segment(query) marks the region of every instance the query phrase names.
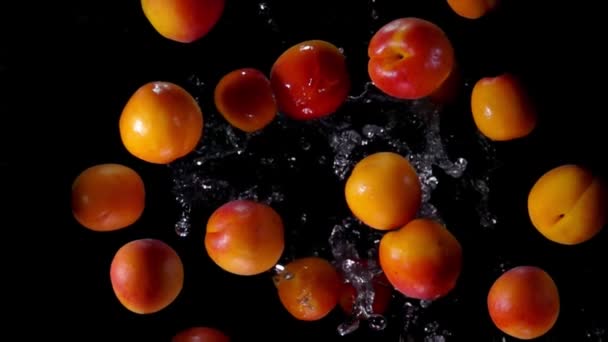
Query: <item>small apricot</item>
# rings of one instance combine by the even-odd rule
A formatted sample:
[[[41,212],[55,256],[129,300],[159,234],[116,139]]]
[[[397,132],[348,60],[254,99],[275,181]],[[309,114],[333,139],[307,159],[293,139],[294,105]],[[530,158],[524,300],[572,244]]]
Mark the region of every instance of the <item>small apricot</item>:
[[[388,309],[392,295],[393,289],[385,275],[382,273],[374,278],[372,281],[372,287],[374,292],[374,296],[372,304],[372,312],[375,314],[384,314]],[[353,285],[349,283],[343,283],[339,303],[345,314],[352,315],[357,293]]]
[[[276,284],[280,301],[288,312],[297,319],[305,321],[312,321],[319,320],[326,316],[337,306],[340,294],[340,276],[334,267],[327,260],[317,257],[305,257],[293,261],[286,265],[282,274],[276,277]]]
[[[547,172],[538,179],[532,188],[528,196],[528,208],[529,216],[533,225],[543,236],[554,242],[567,245],[573,245],[585,242],[596,236],[607,222],[608,196],[608,190],[604,181],[582,166],[570,164],[557,167]]]
[[[455,286],[460,275],[462,264],[462,249],[460,244],[450,231],[435,220],[427,219],[415,219],[400,229],[386,233],[380,241],[379,252],[380,265],[390,283],[401,293],[412,298],[426,300],[435,300],[448,294]]]
[[[175,84],[167,82],[151,82],[142,86],[131,96],[123,110],[119,121],[120,135],[125,148],[134,156],[147,162],[158,164],[167,164],[192,152],[203,135],[203,114],[197,102],[186,90]]]
[[[247,276],[260,274],[269,270],[279,261],[284,249],[284,228],[282,220],[278,213],[268,205],[249,200],[234,200],[223,205],[212,213],[208,221],[204,242],[209,257],[221,268],[226,271],[234,274]]]
[[[270,78],[271,85],[275,95],[279,110],[288,117],[299,120],[310,120],[324,117],[333,113],[344,103],[350,90],[351,84],[344,55],[337,47],[328,42],[319,40],[312,40],[302,42],[291,47],[281,54],[272,66]]]
[[[484,16],[489,12],[493,10],[498,6],[499,0],[447,0],[449,7],[457,14],[464,18],[471,19],[478,19]]]
[[[345,189],[346,203],[354,215],[365,224],[375,229],[382,230],[389,230],[401,227],[414,218],[421,204],[421,186],[415,170],[407,159],[397,153],[389,152],[378,152],[365,157],[356,164],[346,182]]]
[[[216,329],[207,327],[193,327],[182,331],[177,334],[172,338],[171,342],[230,342],[229,337],[222,332]]]
[[[191,43],[207,35],[220,19],[225,6],[225,0],[141,0],[141,5],[145,16],[156,31],[165,38],[178,42],[185,43]]]
[[[537,123],[537,114],[521,83],[512,74],[506,73],[495,77],[485,77],[477,81],[472,91],[471,98],[471,109],[474,121],[480,132],[489,139],[496,141],[507,141],[526,137],[533,131]]]
[[[258,70],[250,68],[243,68],[231,72],[227,74],[220,80],[215,89],[214,95],[215,105],[222,116],[233,126],[245,132],[253,132],[262,129],[274,119],[277,113],[277,108],[270,82],[263,73]]]
[[[173,302],[182,290],[184,279],[184,271],[181,259],[177,253],[168,245],[164,242],[156,239],[138,239],[130,242],[122,246],[116,253],[112,261],[110,271],[110,277],[113,290],[120,303],[130,311],[140,314],[148,314],[157,312],[165,308]]]
[[[94,231],[114,231],[131,225],[137,221],[143,213],[145,205],[145,190],[144,183],[139,174],[129,167],[118,164],[101,164],[87,168],[78,175],[72,184],[71,201],[72,211],[75,218],[81,225]]]
[[[519,266],[509,270],[503,274],[495,281],[490,290],[487,299],[489,314],[496,327],[506,334],[516,338],[525,340],[537,338],[547,333],[557,321],[560,309],[560,299],[557,287],[550,275],[540,268],[532,266]]]

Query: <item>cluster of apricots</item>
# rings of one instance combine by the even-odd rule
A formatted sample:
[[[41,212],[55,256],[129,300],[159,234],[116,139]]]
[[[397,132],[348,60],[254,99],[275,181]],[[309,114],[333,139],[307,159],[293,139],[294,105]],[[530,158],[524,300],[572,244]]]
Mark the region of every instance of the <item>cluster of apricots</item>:
[[[375,293],[373,311],[381,314],[387,309],[394,289],[408,297],[424,300],[435,300],[446,296],[457,285],[463,262],[463,251],[460,243],[447,227],[433,219],[416,217],[422,202],[421,185],[416,171],[406,157],[389,151],[383,151],[366,156],[355,165],[344,185],[345,200],[353,215],[371,229],[385,232],[379,244],[378,260],[383,272],[373,282]],[[310,40],[292,46],[277,58],[268,77],[261,71],[248,68],[231,71],[218,81],[214,94],[216,110],[234,127],[248,133],[263,129],[280,113],[295,120],[313,120],[332,114],[344,103],[350,90],[350,81],[343,53],[328,41]],[[389,96],[405,100],[425,98],[446,99],[459,80],[453,47],[446,34],[435,24],[419,18],[401,18],[390,22],[378,30],[369,43],[368,74],[374,85]],[[157,81],[145,84],[135,91],[125,105],[118,124],[123,146],[135,157],[152,164],[168,164],[191,153],[203,137],[203,112],[191,94],[177,84]],[[528,200],[529,216],[533,226],[549,240],[566,245],[582,243],[596,235],[606,223],[607,192],[605,183],[582,166],[565,164],[542,175],[530,190]],[[279,213],[268,205],[245,199],[234,199],[217,208],[208,219],[203,244],[211,260],[224,271],[243,276],[259,275],[275,269],[285,249],[283,221]],[[115,254],[110,267],[110,280],[117,299],[126,309],[139,314],[155,313],[169,306],[180,294],[184,281],[184,268],[179,255],[171,246],[157,239],[139,239],[125,244]],[[502,274],[490,288],[487,299],[488,312],[496,327],[505,333],[521,339],[531,339],[545,334],[556,323],[560,308],[558,289],[550,275],[536,266],[517,266]],[[100,164],[86,169],[73,181],[71,205],[74,217],[83,226],[96,232],[109,232],[131,226],[143,215],[146,199],[144,182],[136,171],[124,165]],[[354,288],[327,259],[312,256],[291,260],[274,279],[280,301],[293,318],[308,321],[321,319],[339,305],[346,314],[352,313],[356,293]],[[535,111],[522,86],[514,75],[507,74],[479,79],[471,92],[471,112],[479,131],[493,141],[506,141],[525,137],[533,131],[537,122]],[[154,28],[164,37],[183,43],[193,42],[205,36],[219,20],[224,9],[224,0],[141,0],[143,12]],[[448,5],[461,17],[478,19],[497,6],[497,0],[447,0]],[[173,342],[197,341],[225,342],[230,340],[224,333],[209,327],[193,327],[175,334]]]

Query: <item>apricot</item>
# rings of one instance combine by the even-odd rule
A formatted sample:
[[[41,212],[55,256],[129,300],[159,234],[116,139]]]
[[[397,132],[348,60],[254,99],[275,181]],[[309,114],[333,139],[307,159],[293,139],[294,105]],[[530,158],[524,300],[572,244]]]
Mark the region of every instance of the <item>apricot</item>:
[[[421,204],[421,186],[415,170],[407,159],[396,153],[390,152],[378,152],[365,157],[356,164],[346,182],[345,189],[345,195],[347,204],[354,216],[370,227],[380,230],[391,230],[402,226],[414,218]]]
[[[116,253],[112,261],[110,271],[110,277],[113,290],[120,303],[130,311],[140,314],[148,314],[157,312],[165,308],[173,302],[182,290],[184,279],[183,265],[180,257],[171,247],[164,242],[156,239],[138,239],[130,242],[122,246]]]
[[[197,145],[203,134],[203,114],[198,104],[188,92],[176,84],[165,82],[151,82],[142,86],[131,96],[123,110],[119,122],[120,135],[125,148],[134,156],[147,162],[158,164],[167,164],[190,153]]]
[[[329,115],[336,111],[345,101],[350,90],[351,83],[344,56],[340,50],[329,42],[318,40],[311,40],[302,42],[291,47],[281,54],[272,66],[270,78],[272,88],[280,111],[287,116],[299,120],[308,120],[315,119]]]
[[[519,266],[509,270],[503,274],[495,281],[490,290],[487,299],[489,314],[496,327],[506,334],[519,339],[532,339],[542,336],[550,330],[557,320],[560,309],[560,300],[557,287],[552,278],[542,269],[532,266]]]
[[[469,19],[478,19],[482,17],[488,13],[496,8],[499,2],[498,0],[447,0],[448,5],[454,12],[462,17]]]
[[[430,95],[440,87],[448,77],[453,67],[455,57],[452,45],[444,31],[435,24],[422,19],[410,17],[393,20],[382,27],[374,34],[368,46],[368,73],[374,85],[386,94],[396,98],[410,100],[422,98]]]
[[[534,227],[544,236],[551,241],[566,245],[580,244],[589,240],[599,233],[607,221],[608,197],[608,190],[604,181],[582,166],[570,164],[557,167],[547,172],[538,179],[531,189],[528,198],[528,208],[529,216]]]
[[[463,84],[462,75],[460,70],[456,64],[454,64],[453,68],[448,77],[440,86],[440,87],[427,97],[428,99],[437,104],[442,105],[446,105],[454,102],[457,98],[459,92]]]
[[[256,275],[267,271],[274,267],[282,255],[285,246],[284,237],[284,228],[282,220],[278,213],[268,205],[249,200],[234,200],[223,205],[213,212],[208,221],[204,242],[208,255],[219,267],[228,272],[239,275]]]
[[[78,222],[83,226],[94,231],[113,231],[130,226],[138,220],[143,213],[145,205],[145,189],[143,180],[137,172],[126,166],[118,164],[100,164],[88,168],[81,172],[73,182],[71,196],[71,204],[73,215]]]
[[[227,74],[220,80],[215,89],[214,98],[216,107],[222,116],[233,126],[245,132],[253,132],[262,129],[274,119],[277,113],[277,106],[274,99],[274,95],[269,81],[263,73],[258,70],[250,68],[243,68],[231,72]]]
[[[399,230],[389,232],[384,235],[380,242],[379,251],[379,259],[380,265],[390,283],[400,292],[409,297],[424,300],[435,300],[448,294],[455,286],[460,275],[462,264],[462,248],[457,239],[441,224],[433,220],[420,218],[412,221]]]
[[[171,342],[228,342],[230,341],[229,337],[222,332],[216,329],[207,327],[193,327],[182,331],[177,334],[172,338]]]
[[[341,284],[339,275],[335,268],[327,260],[317,257],[305,257],[293,261],[286,265],[284,271],[281,276],[277,277],[278,280],[276,284],[280,301],[288,312],[297,319],[305,321],[312,321],[319,320],[326,316],[337,306],[340,294],[340,290]]]
[[[373,279],[372,284],[374,292],[374,296],[372,304],[372,313],[377,314],[384,314],[388,308],[392,297],[392,288],[388,280],[384,274],[380,274]],[[353,285],[349,283],[343,283],[340,297],[339,304],[345,314],[352,315],[354,303],[355,303],[357,292]]]
[[[174,41],[184,43],[190,43],[199,39],[208,34],[220,19],[224,9],[225,4],[225,0],[141,0],[141,5],[145,16],[153,27],[161,36]]]
[[[537,123],[537,114],[521,83],[512,75],[507,73],[498,76],[482,78],[476,82],[471,95],[471,109],[474,121],[480,132],[489,139],[496,141],[507,141],[525,137],[533,131]]]

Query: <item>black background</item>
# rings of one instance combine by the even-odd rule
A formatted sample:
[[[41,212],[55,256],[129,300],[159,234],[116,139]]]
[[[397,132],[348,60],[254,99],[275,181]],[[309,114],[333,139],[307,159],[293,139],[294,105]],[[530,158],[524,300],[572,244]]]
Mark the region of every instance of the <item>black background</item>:
[[[126,152],[119,139],[117,121],[124,104],[135,89],[152,80],[174,81],[198,93],[204,113],[213,112],[212,89],[222,75],[238,67],[255,67],[267,72],[276,58],[285,48],[305,39],[324,39],[344,48],[354,85],[352,94],[360,93],[366,80],[366,47],[373,32],[386,22],[399,17],[418,16],[439,24],[453,41],[465,79],[470,83],[481,77],[508,71],[521,75],[537,103],[542,120],[533,135],[520,141],[497,144],[498,158],[505,163],[492,177],[491,205],[500,220],[495,230],[459,229],[456,233],[466,252],[462,281],[451,297],[430,307],[417,330],[433,320],[454,333],[448,341],[491,341],[500,336],[486,315],[485,296],[493,280],[500,274],[500,265],[534,264],[543,267],[554,277],[562,296],[562,312],[555,328],[542,341],[600,341],[586,335],[608,325],[605,312],[608,285],[604,276],[608,238],[606,231],[582,246],[561,247],[542,238],[529,224],[524,203],[531,184],[545,171],[560,164],[574,162],[590,166],[599,174],[607,174],[603,159],[606,142],[602,88],[605,82],[598,26],[583,1],[576,8],[547,1],[506,1],[496,12],[480,20],[466,20],[455,15],[443,0],[394,1],[376,0],[377,21],[370,14],[370,1],[267,1],[270,13],[261,13],[257,1],[229,1],[221,21],[208,36],[192,44],[177,44],[159,36],[144,18],[138,1],[94,2],[38,7],[24,11],[5,11],[1,75],[12,81],[3,83],[2,103],[8,113],[2,136],[5,153],[6,189],[18,191],[7,200],[16,207],[18,215],[7,215],[7,229],[18,234],[5,242],[6,249],[19,248],[19,252],[10,252],[10,284],[18,289],[7,301],[19,304],[8,314],[18,323],[32,325],[28,335],[114,341],[166,341],[179,330],[195,325],[214,326],[227,332],[236,341],[309,341],[314,339],[351,341],[373,337],[379,341],[398,341],[398,319],[394,319],[385,333],[371,333],[364,328],[350,337],[338,338],[334,327],[344,319],[337,311],[323,321],[311,323],[297,322],[286,314],[279,302],[269,277],[236,277],[221,271],[209,261],[202,245],[202,229],[181,241],[173,232],[175,213],[168,168],[140,162]],[[122,308],[111,291],[108,273],[112,255],[124,243],[140,237],[159,237],[177,249],[184,261],[187,280],[179,300],[161,313],[145,316],[134,315]],[[146,183],[148,203],[143,219],[129,229],[107,234],[93,233],[75,224],[69,208],[70,185],[76,175],[88,166],[107,162],[125,163],[140,172]],[[467,87],[446,122],[471,130]],[[444,206],[445,218],[458,220],[459,207]],[[193,88],[191,75],[195,75],[206,85]],[[329,185],[309,180],[305,183],[321,188]]]

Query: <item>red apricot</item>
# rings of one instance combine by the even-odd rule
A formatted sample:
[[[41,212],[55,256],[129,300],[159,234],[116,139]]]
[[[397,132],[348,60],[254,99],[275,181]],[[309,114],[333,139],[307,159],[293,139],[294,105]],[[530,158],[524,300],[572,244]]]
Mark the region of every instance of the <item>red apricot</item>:
[[[194,327],[182,331],[175,335],[171,341],[172,342],[230,342],[230,338],[222,332],[218,330],[213,328],[203,327]]]

